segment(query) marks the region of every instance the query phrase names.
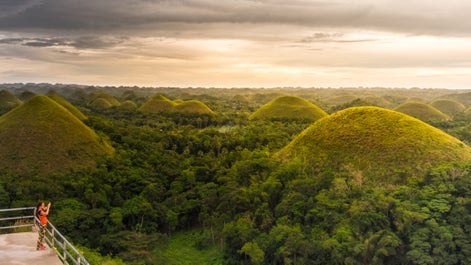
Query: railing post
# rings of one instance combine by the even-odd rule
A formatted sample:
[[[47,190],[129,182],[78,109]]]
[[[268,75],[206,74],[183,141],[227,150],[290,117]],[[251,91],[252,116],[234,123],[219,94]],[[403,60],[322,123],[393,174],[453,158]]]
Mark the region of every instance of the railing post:
[[[51,227],[51,248],[54,248],[55,244],[55,239],[54,241],[55,237],[55,229]]]
[[[75,249],[73,245],[55,228],[53,224],[49,222],[46,226],[46,231],[46,235],[51,236],[50,242],[46,236],[45,241],[50,244],[51,249],[54,249],[58,256],[65,265],[70,263],[66,260],[69,259],[75,264],[82,265],[89,265],[88,261]],[[4,209],[0,209],[0,213],[7,212],[29,210],[33,210],[34,216],[29,216],[7,217],[0,218],[0,221],[21,220],[28,218],[28,219],[32,218],[33,220],[32,224],[24,225],[0,226],[0,230],[3,229],[8,229],[28,226],[35,227],[39,229],[40,221],[36,214],[36,207],[26,207],[24,208]],[[59,245],[63,252],[61,256],[56,246]],[[51,230],[47,230],[48,225]],[[68,247],[70,250],[69,252]]]

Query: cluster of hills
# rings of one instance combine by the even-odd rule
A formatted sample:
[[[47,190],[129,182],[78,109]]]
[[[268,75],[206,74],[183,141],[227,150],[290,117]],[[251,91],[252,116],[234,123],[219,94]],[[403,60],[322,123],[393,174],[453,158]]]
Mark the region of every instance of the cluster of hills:
[[[139,108],[140,111],[148,113],[158,113],[167,112],[195,114],[215,114],[207,105],[202,102],[198,100],[190,100],[186,101],[180,100],[171,100],[164,96],[159,94],[152,97]]]
[[[374,175],[382,177],[393,171],[422,172],[432,166],[445,162],[471,160],[471,153],[467,145],[424,122],[444,121],[449,120],[457,113],[463,113],[466,109],[465,104],[456,101],[467,97],[455,97],[451,95],[436,99],[429,104],[415,100],[408,100],[391,110],[380,107],[348,107],[344,110],[329,114],[316,104],[297,96],[276,93],[271,95],[272,99],[247,116],[251,120],[302,120],[314,123],[276,155],[283,160],[300,159],[317,173],[324,170],[346,170],[370,179]],[[7,171],[18,173],[35,172],[43,174],[58,171],[76,170],[82,168],[93,167],[98,157],[113,154],[113,149],[110,144],[82,122],[87,118],[80,110],[55,92],[45,96],[28,93],[28,99],[24,103],[10,92],[3,89],[0,94],[0,106],[6,113],[0,119],[1,167]],[[86,105],[93,109],[102,109],[114,107],[122,107],[147,113],[169,113],[216,114],[200,100],[172,100],[159,93],[145,100],[138,106],[135,93],[127,91],[122,101],[108,93],[97,91],[88,94],[78,90],[74,96],[86,101]],[[363,102],[358,105],[383,105],[391,106],[391,102],[378,96],[366,95],[360,99],[351,95],[345,94],[331,97],[324,102],[340,104],[350,101]],[[238,95],[231,100],[237,102],[253,100],[253,96],[244,96]]]
[[[168,252],[179,248],[178,257],[197,249],[197,255],[211,249],[212,264],[271,264],[300,263],[327,264],[335,259],[339,264],[348,259],[351,264],[393,264],[398,255],[404,264],[428,264],[432,262],[408,262],[426,257],[417,251],[417,242],[448,246],[465,246],[471,239],[463,231],[467,231],[469,182],[465,177],[471,164],[471,129],[467,112],[471,102],[471,94],[445,90],[333,89],[329,90],[281,89],[162,89],[116,88],[37,86],[31,85],[11,88],[0,92],[0,175],[8,176],[0,182],[0,204],[19,205],[47,197],[57,201],[52,218],[72,239],[134,264],[157,260],[167,264],[180,264],[185,262],[172,262]],[[447,251],[424,250],[425,254],[458,253],[458,248]],[[453,239],[454,243],[446,244],[432,238]],[[187,243],[174,246],[178,237]],[[48,186],[57,183],[57,189],[49,191]],[[43,182],[40,188],[35,181],[39,179]],[[345,249],[341,256],[336,249]]]

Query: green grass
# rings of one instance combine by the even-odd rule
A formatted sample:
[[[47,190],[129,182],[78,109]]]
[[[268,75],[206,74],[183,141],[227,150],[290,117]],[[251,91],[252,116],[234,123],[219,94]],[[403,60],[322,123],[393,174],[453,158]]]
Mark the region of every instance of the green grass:
[[[298,97],[292,96],[281,96],[271,101],[264,105],[255,112],[248,118],[253,119],[294,119],[314,121],[328,115],[326,112],[310,102]]]
[[[94,100],[88,105],[91,107],[95,109],[99,109],[99,110],[111,108],[113,106],[107,99],[103,98],[98,98]]]
[[[65,108],[70,112],[76,116],[79,120],[86,120],[87,118],[84,114],[69,102],[60,96],[56,94],[52,94],[52,95],[47,96],[52,99],[59,104]]]
[[[406,114],[426,122],[443,121],[450,120],[450,117],[436,108],[430,105],[420,102],[405,102],[397,107],[395,110],[402,113]]]
[[[202,102],[198,100],[193,100],[185,101],[178,99],[173,101],[169,99],[162,95],[158,94],[153,97],[143,104],[139,109],[141,111],[151,113],[173,112],[182,113],[207,114],[212,114],[214,113],[207,105]]]
[[[214,114],[214,113],[207,105],[200,101],[196,100],[188,100],[190,101],[185,101],[181,103],[174,106],[172,110],[174,112],[186,113],[205,114]]]
[[[218,265],[222,264],[222,247],[212,245],[201,249],[196,248],[195,245],[198,230],[191,230],[193,231],[179,232],[172,235],[167,246],[161,247],[155,250],[155,260],[158,260],[157,264],[176,265]]]
[[[90,95],[91,99],[90,103],[98,99],[104,99],[109,102],[112,106],[120,106],[121,104],[115,97],[107,93],[99,92],[95,92]]]
[[[6,90],[1,90],[0,93],[0,115],[22,104],[21,100],[20,100],[10,92]]]
[[[451,115],[465,111],[466,107],[461,103],[454,100],[444,99],[437,99],[431,103],[432,106],[436,108],[442,112],[446,114]]]
[[[438,129],[414,118],[395,111],[383,109],[378,107],[353,107],[333,114],[317,121],[300,134],[289,144],[277,153],[276,157],[284,162],[301,161],[312,174],[317,174],[330,170],[345,172],[350,176],[358,178],[365,182],[369,182],[379,185],[388,185],[403,181],[400,176],[403,171],[409,175],[422,174],[432,167],[447,163],[471,161],[471,148],[462,142]]]
[[[143,112],[154,113],[159,113],[169,111],[174,107],[175,103],[173,102],[169,99],[162,95],[156,95],[143,104],[139,109],[139,110]]]
[[[68,110],[47,96],[35,96],[21,106],[0,117],[0,163],[0,168],[12,173],[25,174],[37,174],[41,175],[53,172],[63,172],[71,170],[94,167],[98,158],[104,155],[112,154],[114,150],[109,144]]]

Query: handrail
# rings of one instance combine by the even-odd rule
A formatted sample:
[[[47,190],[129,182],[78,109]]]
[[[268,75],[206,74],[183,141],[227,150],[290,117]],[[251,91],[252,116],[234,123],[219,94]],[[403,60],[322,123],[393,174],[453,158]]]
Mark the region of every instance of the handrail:
[[[55,250],[63,264],[86,265],[90,265],[89,263],[69,241],[53,226],[51,222],[48,222],[46,229],[46,233],[45,242],[50,248]],[[39,230],[40,219],[36,215],[36,207],[25,207],[23,208],[0,209],[0,213],[6,212],[19,211],[33,210],[33,215],[29,215],[13,217],[4,217],[0,218],[0,222],[2,221],[23,220],[27,220],[32,219],[32,222],[27,224],[18,224],[6,226],[0,226],[0,230],[3,229],[8,229],[24,227],[34,227]]]
[[[4,217],[0,218],[0,222],[3,221],[23,220],[27,220],[32,219],[31,223],[10,225],[8,226],[0,226],[0,230],[5,229],[11,229],[23,227],[33,227],[34,225],[34,215],[27,215],[23,216],[9,217]],[[16,211],[20,211],[33,210],[35,211],[36,207],[24,207],[22,208],[2,209],[0,209],[0,213]]]

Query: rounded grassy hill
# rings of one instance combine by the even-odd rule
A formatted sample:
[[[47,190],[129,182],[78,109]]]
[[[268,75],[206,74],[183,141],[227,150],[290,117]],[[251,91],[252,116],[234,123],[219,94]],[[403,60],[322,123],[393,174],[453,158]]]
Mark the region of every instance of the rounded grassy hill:
[[[175,103],[169,99],[162,95],[155,95],[141,106],[139,110],[143,112],[154,113],[159,113],[169,111],[175,106]]]
[[[437,99],[430,103],[430,105],[431,105],[442,112],[449,115],[454,115],[458,113],[464,112],[466,108],[463,104],[455,100],[447,99]]]
[[[113,106],[107,99],[103,98],[98,98],[89,103],[89,106],[94,109],[98,110],[102,110],[107,109],[113,107]]]
[[[266,119],[270,120],[275,119],[292,119],[314,121],[328,115],[326,112],[312,103],[301,98],[293,96],[281,96],[271,101],[264,105],[252,114],[248,119]]]
[[[92,103],[99,99],[103,99],[107,101],[112,106],[119,106],[122,104],[112,95],[107,93],[101,92],[93,92],[95,93],[91,93],[90,97],[91,97],[90,103]]]
[[[410,116],[398,112],[377,107],[352,107],[338,112],[317,121],[305,130],[290,143],[276,154],[276,158],[286,162],[297,161],[303,164],[306,171],[314,175],[329,171],[338,172],[343,172],[356,181],[378,185],[387,185],[403,182],[405,176],[419,175],[424,173],[431,167],[451,162],[471,161],[471,148],[459,140],[428,124]]]
[[[64,172],[95,167],[97,158],[114,153],[114,149],[67,109],[48,97],[40,95],[34,97],[19,107],[0,117],[0,164],[0,170],[16,174],[35,174],[44,175],[49,173]]]
[[[121,107],[125,109],[132,110],[137,109],[137,105],[134,101],[130,100],[125,100],[121,105]]]
[[[56,94],[52,94],[47,96],[65,108],[79,119],[82,120],[82,121],[87,119],[87,117],[78,109],[69,102],[60,96]]]
[[[397,111],[411,116],[421,120],[425,122],[433,122],[450,120],[451,119],[448,115],[444,113],[432,106],[425,103],[419,102],[405,102],[394,109]]]
[[[190,114],[188,113],[199,114],[214,114],[214,113],[207,105],[202,102],[198,100],[188,100],[190,101],[185,101],[179,104],[174,106],[172,110],[174,112],[185,113]]]
[[[22,104],[22,101],[20,100],[14,95],[10,92],[6,90],[1,90],[0,93],[0,115],[1,115],[9,111]]]

